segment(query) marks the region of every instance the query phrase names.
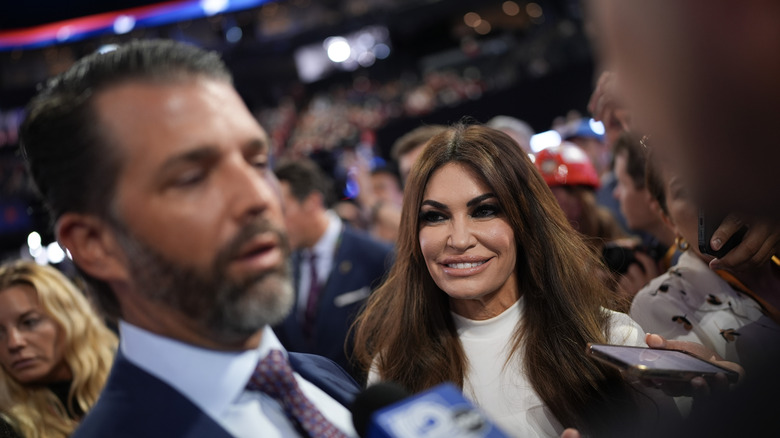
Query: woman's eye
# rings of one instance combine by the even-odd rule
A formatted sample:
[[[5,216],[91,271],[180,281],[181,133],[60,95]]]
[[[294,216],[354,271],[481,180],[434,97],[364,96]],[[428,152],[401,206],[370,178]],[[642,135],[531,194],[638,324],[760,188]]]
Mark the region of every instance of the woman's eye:
[[[439,222],[445,219],[444,215],[438,212],[434,211],[425,211],[420,213],[420,221],[427,223],[432,223]]]
[[[39,318],[27,318],[23,320],[22,321],[22,326],[28,328],[32,328],[36,326],[40,323],[41,319]]]
[[[476,207],[471,216],[477,218],[482,218],[493,217],[497,215],[500,211],[499,207],[494,205],[487,204]]]

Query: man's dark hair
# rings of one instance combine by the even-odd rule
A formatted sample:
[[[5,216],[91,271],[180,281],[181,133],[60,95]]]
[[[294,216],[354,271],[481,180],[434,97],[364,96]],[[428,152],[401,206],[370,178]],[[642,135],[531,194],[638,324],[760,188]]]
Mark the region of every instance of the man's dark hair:
[[[647,152],[636,137],[628,132],[623,132],[615,143],[613,152],[614,156],[625,153],[627,165],[626,167],[628,175],[630,176],[637,190],[645,188],[646,179],[645,175],[647,158]]]
[[[401,156],[422,145],[435,136],[447,130],[447,126],[441,125],[424,125],[410,131],[399,138],[395,141],[391,149],[391,157],[397,161]]]
[[[81,59],[65,72],[49,80],[27,106],[27,115],[20,129],[20,143],[33,180],[55,219],[69,211],[107,216],[120,164],[115,148],[109,144],[113,141],[101,129],[99,115],[93,105],[95,96],[106,89],[131,80],[155,82],[173,82],[187,77],[204,76],[231,82],[231,75],[216,53],[208,52],[193,46],[166,40],[143,40],[131,42],[107,53],[95,53]]]
[[[55,221],[66,212],[87,213],[110,219],[112,199],[121,165],[121,158],[111,138],[101,129],[100,116],[94,106],[95,97],[102,91],[128,81],[144,81],[154,83],[171,83],[187,78],[202,76],[232,82],[231,75],[216,53],[206,51],[190,45],[164,40],[145,40],[131,42],[107,53],[95,53],[81,59],[65,72],[49,80],[27,106],[27,115],[20,128],[20,143],[31,177]],[[97,290],[98,303],[109,316],[118,316],[118,305],[108,285],[80,271],[91,287]]]
[[[663,212],[667,215],[669,215],[666,197],[665,185],[659,164],[654,159],[653,154],[649,152],[645,168],[646,178],[645,182],[648,190],[651,195],[659,204]]]
[[[333,182],[319,167],[314,161],[307,159],[292,160],[282,161],[275,167],[274,172],[279,181],[288,183],[293,197],[300,202],[304,201],[312,192],[318,192],[322,194],[325,208],[331,206],[333,202]]]

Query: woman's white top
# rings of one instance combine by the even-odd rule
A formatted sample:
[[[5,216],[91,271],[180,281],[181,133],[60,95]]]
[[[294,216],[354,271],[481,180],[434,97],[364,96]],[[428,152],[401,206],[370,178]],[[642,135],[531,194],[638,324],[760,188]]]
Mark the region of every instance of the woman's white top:
[[[512,337],[524,313],[523,297],[513,305],[496,317],[486,320],[476,321],[452,314],[462,344],[468,361],[468,367],[463,390],[465,396],[471,400],[505,432],[518,437],[559,437],[563,428],[533,389],[523,369],[523,355],[521,350],[508,363],[508,356],[513,341]],[[625,345],[646,347],[645,335],[640,326],[625,314],[610,311],[610,334],[609,343]]]

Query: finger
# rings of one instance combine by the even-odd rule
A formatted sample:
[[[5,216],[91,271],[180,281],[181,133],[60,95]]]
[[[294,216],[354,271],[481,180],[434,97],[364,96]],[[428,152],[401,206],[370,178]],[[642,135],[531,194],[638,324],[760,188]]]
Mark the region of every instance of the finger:
[[[711,391],[709,385],[705,379],[701,376],[697,376],[690,380],[691,390],[694,397],[705,397],[710,395]]]
[[[729,239],[733,235],[744,225],[743,221],[734,215],[728,215],[722,222],[715,231],[710,241],[710,246],[716,251],[720,249]]]
[[[721,258],[711,261],[710,265],[712,269],[736,269],[759,266],[768,261],[773,254],[773,250],[774,244],[766,241],[770,232],[762,226],[758,226],[749,229],[739,244]]]
[[[630,131],[630,127],[631,121],[630,113],[627,109],[623,108],[616,108],[614,112],[614,117],[619,123],[622,131]]]
[[[653,334],[647,333],[645,341],[652,348],[674,350],[680,350],[688,352],[700,358],[711,360],[723,361],[723,360],[717,353],[703,345],[695,342],[675,340],[668,340],[657,334]]]
[[[577,429],[570,428],[566,428],[561,435],[561,438],[581,438],[581,435]]]
[[[651,348],[662,349],[666,349],[667,342],[665,338],[657,334],[646,333],[645,343]]]
[[[588,104],[588,109],[591,113],[595,115],[598,100],[603,96],[605,89],[605,85],[611,75],[609,71],[604,71],[600,76],[595,87]]]

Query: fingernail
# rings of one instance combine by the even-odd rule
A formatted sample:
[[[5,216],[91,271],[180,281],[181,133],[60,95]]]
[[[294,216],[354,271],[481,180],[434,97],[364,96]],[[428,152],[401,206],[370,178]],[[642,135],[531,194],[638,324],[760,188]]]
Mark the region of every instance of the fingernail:
[[[721,248],[722,244],[722,240],[720,238],[716,238],[711,241],[711,246],[714,250],[718,250]]]
[[[722,268],[721,264],[719,263],[719,259],[713,259],[710,263],[709,265],[711,270],[717,270]]]

